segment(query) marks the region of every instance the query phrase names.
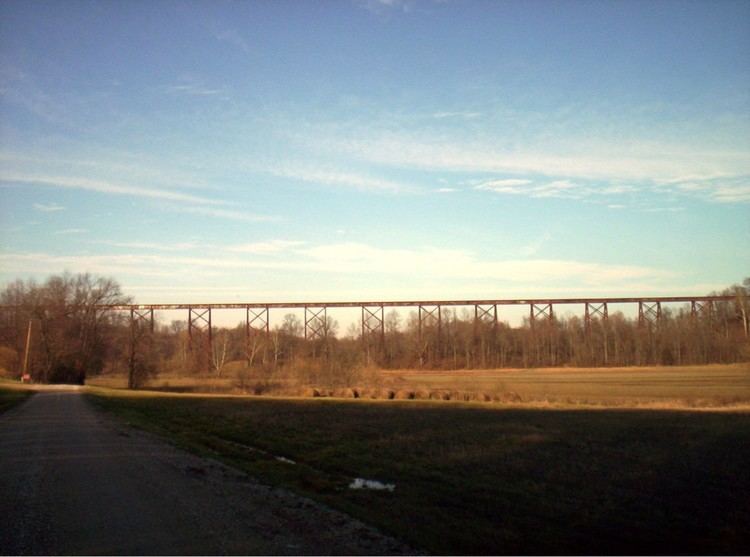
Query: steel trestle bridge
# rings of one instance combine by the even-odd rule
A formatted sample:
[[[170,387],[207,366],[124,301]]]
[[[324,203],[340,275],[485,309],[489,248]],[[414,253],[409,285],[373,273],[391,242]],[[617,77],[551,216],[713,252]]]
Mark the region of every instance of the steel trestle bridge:
[[[585,298],[503,299],[457,300],[317,302],[259,302],[255,303],[151,304],[99,305],[97,311],[126,311],[130,313],[131,329],[143,324],[153,331],[155,310],[188,310],[188,333],[191,340],[199,333],[208,336],[207,349],[211,351],[212,323],[212,312],[218,310],[246,310],[245,328],[248,341],[253,334],[270,334],[270,310],[275,309],[304,309],[304,339],[311,340],[328,337],[327,310],[333,308],[361,308],[361,333],[363,341],[367,335],[377,334],[384,340],[385,326],[385,308],[417,308],[417,315],[419,334],[425,326],[436,325],[439,332],[442,324],[442,308],[461,306],[474,308],[475,323],[486,323],[498,326],[498,306],[529,306],[529,321],[532,326],[537,322],[554,320],[556,305],[583,305],[585,330],[589,332],[592,319],[608,320],[610,305],[637,304],[639,326],[658,325],[662,318],[662,303],[690,303],[691,317],[712,316],[716,302],[738,302],[736,295],[712,296],[620,297]]]
[[[533,327],[543,322],[552,322],[555,318],[555,306],[568,305],[584,305],[584,331],[590,334],[592,321],[608,322],[610,305],[637,304],[639,327],[658,327],[663,317],[662,304],[689,303],[691,317],[711,320],[716,304],[733,302],[737,315],[742,313],[741,303],[738,297],[733,295],[714,296],[609,297],[588,298],[500,299],[462,300],[290,302],[268,302],[185,304],[184,303],[95,305],[96,312],[128,312],[131,335],[131,362],[145,334],[153,333],[155,321],[154,311],[188,311],[187,328],[191,351],[199,350],[210,359],[213,347],[212,339],[213,335],[212,312],[219,310],[246,310],[245,330],[247,345],[259,334],[266,338],[270,333],[270,311],[276,309],[304,309],[304,339],[309,340],[326,339],[329,335],[327,313],[330,308],[361,308],[361,337],[363,342],[373,337],[385,344],[385,308],[417,308],[418,335],[421,339],[426,327],[436,327],[439,340],[443,320],[442,309],[448,307],[474,307],[474,325],[486,324],[498,329],[498,306],[528,306],[529,325]],[[0,306],[0,311],[19,309],[11,306]]]

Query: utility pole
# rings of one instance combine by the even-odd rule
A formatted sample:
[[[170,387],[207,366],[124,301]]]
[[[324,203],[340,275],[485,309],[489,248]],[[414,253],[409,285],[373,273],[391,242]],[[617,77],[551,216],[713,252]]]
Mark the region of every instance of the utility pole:
[[[28,364],[32,331],[32,326],[33,320],[29,319],[26,342],[24,360],[21,379],[23,383],[26,379],[28,374]]]

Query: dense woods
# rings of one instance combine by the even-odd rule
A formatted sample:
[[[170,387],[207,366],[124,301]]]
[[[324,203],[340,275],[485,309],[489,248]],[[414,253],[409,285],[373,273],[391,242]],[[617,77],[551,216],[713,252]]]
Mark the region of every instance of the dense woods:
[[[213,376],[232,373],[241,386],[282,376],[305,382],[345,386],[360,378],[364,369],[385,368],[471,369],[509,367],[683,365],[750,361],[750,340],[748,336],[748,298],[750,278],[720,293],[733,299],[712,304],[711,311],[692,312],[690,306],[662,310],[660,320],[646,323],[613,311],[605,318],[593,316],[587,325],[583,317],[558,317],[531,322],[528,318],[518,327],[477,317],[472,310],[443,308],[439,325],[433,318],[419,322],[416,312],[386,312],[382,330],[361,333],[361,324],[350,326],[345,334],[337,334],[338,323],[328,315],[324,323],[325,337],[306,341],[302,319],[290,312],[266,334],[254,332],[248,336],[244,322],[233,328],[213,327],[210,348],[205,333],[189,335],[186,321],[166,323],[132,320],[127,312],[97,311],[96,305],[131,303],[113,279],[67,274],[51,277],[43,283],[15,281],[0,292],[0,368],[17,377],[25,370],[33,380],[44,382],[84,382],[84,378],[103,373],[127,373],[130,387],[138,387],[147,378],[163,372]]]

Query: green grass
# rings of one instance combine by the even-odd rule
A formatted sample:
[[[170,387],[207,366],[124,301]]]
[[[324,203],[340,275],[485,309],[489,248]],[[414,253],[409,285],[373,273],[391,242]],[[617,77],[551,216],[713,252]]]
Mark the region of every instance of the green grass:
[[[750,413],[659,410],[573,410],[505,409],[490,405],[449,403],[239,398],[135,394],[92,388],[90,398],[98,406],[115,413],[132,424],[167,436],[183,447],[218,457],[269,483],[281,485],[340,508],[427,552],[451,554],[746,554],[750,547]],[[354,476],[396,483],[395,492],[351,491],[346,486]],[[243,450],[239,443],[295,460],[297,465],[284,464],[265,454]]]
[[[32,393],[32,391],[17,387],[16,384],[5,384],[4,380],[3,382],[0,382],[0,414],[14,406],[21,403],[29,397]]]

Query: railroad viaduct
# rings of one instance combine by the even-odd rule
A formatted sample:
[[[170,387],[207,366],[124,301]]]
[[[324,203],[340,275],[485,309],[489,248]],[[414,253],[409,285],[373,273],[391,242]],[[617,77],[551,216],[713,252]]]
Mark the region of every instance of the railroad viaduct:
[[[584,324],[586,333],[590,332],[592,320],[597,319],[604,322],[608,320],[610,306],[637,305],[639,326],[658,326],[662,318],[662,305],[670,303],[689,303],[692,318],[711,318],[718,303],[734,302],[738,313],[740,309],[737,296],[720,296],[615,297],[601,298],[510,299],[480,300],[323,302],[227,303],[195,304],[142,304],[97,306],[97,310],[125,312],[129,314],[132,343],[134,343],[138,330],[154,330],[154,312],[158,310],[187,310],[187,327],[191,348],[211,352],[213,331],[212,313],[221,310],[245,310],[245,331],[247,342],[256,334],[266,335],[270,334],[270,311],[275,310],[304,310],[304,338],[308,340],[325,339],[328,334],[327,319],[328,310],[335,308],[359,308],[361,312],[361,335],[363,340],[374,335],[385,341],[385,308],[417,308],[418,332],[420,336],[427,326],[437,327],[439,339],[442,323],[442,309],[448,307],[473,307],[475,324],[484,323],[496,327],[498,323],[498,308],[504,306],[527,306],[529,321],[532,327],[538,322],[554,320],[557,306],[584,305]],[[197,343],[198,336],[203,342]]]
[[[213,343],[212,313],[222,310],[245,310],[245,333],[248,346],[254,335],[270,335],[270,314],[272,310],[304,310],[304,339],[309,340],[325,339],[328,335],[327,318],[328,310],[338,308],[359,308],[361,315],[361,337],[363,342],[374,337],[385,344],[385,308],[416,308],[419,338],[427,327],[436,328],[439,340],[443,318],[443,308],[456,307],[473,308],[475,325],[484,324],[497,328],[499,309],[504,306],[527,306],[530,326],[555,320],[557,306],[584,305],[584,331],[589,335],[592,321],[608,322],[610,306],[637,305],[638,325],[644,327],[658,327],[663,315],[662,304],[688,303],[692,319],[711,319],[718,303],[731,303],[738,314],[747,319],[740,300],[732,295],[713,296],[614,297],[600,298],[568,298],[396,301],[232,303],[182,304],[128,304],[95,306],[96,312],[124,312],[129,318],[131,363],[141,344],[141,339],[154,331],[156,311],[187,311],[187,329],[191,351],[199,351],[210,360]],[[0,310],[12,310],[12,307],[4,306]]]

